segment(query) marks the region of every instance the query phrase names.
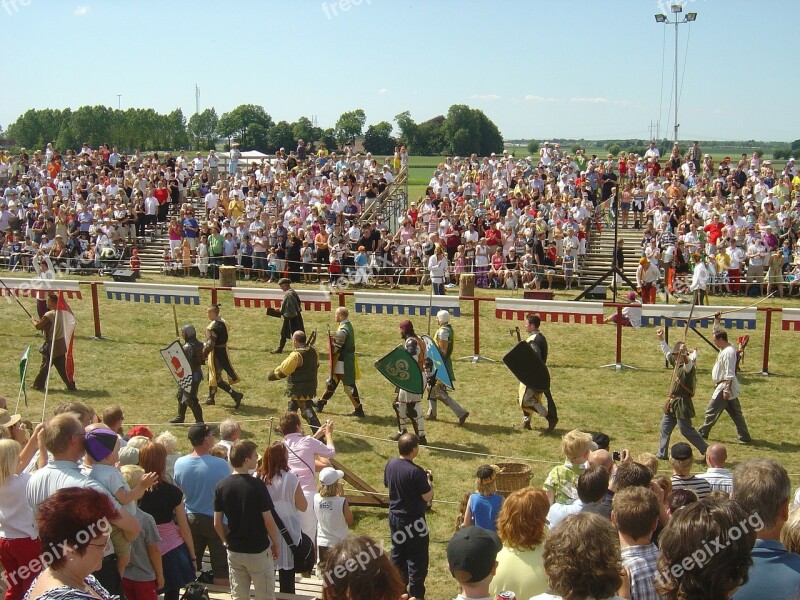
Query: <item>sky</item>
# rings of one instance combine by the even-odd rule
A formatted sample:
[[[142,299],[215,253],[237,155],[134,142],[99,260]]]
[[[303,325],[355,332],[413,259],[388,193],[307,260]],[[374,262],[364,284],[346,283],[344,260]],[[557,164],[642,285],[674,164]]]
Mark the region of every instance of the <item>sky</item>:
[[[417,123],[445,113],[452,104],[465,104],[481,110],[496,123],[505,139],[586,138],[649,138],[659,122],[661,137],[673,138],[675,26],[656,23],[655,13],[669,13],[670,0],[192,0],[0,0],[0,36],[5,52],[2,71],[13,87],[4,87],[0,104],[0,125],[5,128],[29,108],[76,108],[86,104],[156,109],[164,114],[180,107],[188,119],[195,111],[195,85],[200,87],[200,110],[214,106],[218,116],[245,102],[263,106],[275,121],[315,117],[320,127],[332,127],[341,113],[362,107],[370,124],[389,120],[407,109]],[[680,0],[684,14],[697,12],[696,22],[678,26],[680,139],[790,141],[800,137],[800,121],[794,117],[800,82],[791,72],[797,0]]]

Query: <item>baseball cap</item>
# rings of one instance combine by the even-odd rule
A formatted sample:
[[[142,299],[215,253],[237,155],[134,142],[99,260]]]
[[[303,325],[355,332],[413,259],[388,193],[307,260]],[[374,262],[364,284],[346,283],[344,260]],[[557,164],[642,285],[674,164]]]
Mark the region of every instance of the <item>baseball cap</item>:
[[[344,477],[344,472],[340,470],[335,469],[331,467],[324,467],[320,472],[319,476],[319,480],[321,484],[326,486],[331,485],[336,482],[340,479]]]
[[[197,423],[189,427],[187,436],[189,440],[193,445],[200,445],[206,437],[212,432],[211,428],[205,423]]]
[[[99,428],[86,433],[85,442],[86,451],[94,461],[102,461],[112,453],[119,442],[119,436],[109,429]]]
[[[475,526],[468,526],[455,533],[448,544],[446,551],[449,569],[454,578],[460,583],[475,583],[484,580],[491,572],[495,564],[497,553],[502,549],[502,543],[499,538],[494,532]]]
[[[685,442],[678,442],[671,447],[670,451],[670,455],[672,459],[679,460],[686,460],[692,458],[692,450],[689,444]]]

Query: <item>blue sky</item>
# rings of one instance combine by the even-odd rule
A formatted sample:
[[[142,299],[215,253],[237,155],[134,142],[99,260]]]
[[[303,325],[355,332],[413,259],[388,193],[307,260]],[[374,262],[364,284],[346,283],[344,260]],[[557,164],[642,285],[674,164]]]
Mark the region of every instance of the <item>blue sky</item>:
[[[463,103],[482,110],[497,124],[505,138],[583,137],[587,139],[648,137],[650,124],[660,119],[662,135],[672,136],[674,27],[656,23],[653,14],[669,10],[669,0],[335,0],[115,1],[111,0],[0,0],[0,24],[4,49],[5,87],[0,104],[0,124],[5,128],[28,108],[74,108],[89,103],[116,107],[120,93],[122,107],[151,107],[162,113],[181,107],[188,118],[195,110],[195,83],[200,87],[200,110],[212,106],[221,114],[242,103],[262,104],[275,121],[316,116],[320,127],[332,126],[342,112],[363,107],[369,124],[387,120],[407,109],[418,123],[446,112],[450,105]],[[800,138],[796,111],[799,78],[793,77],[796,1],[772,0],[756,3],[734,0],[683,0],[684,12],[698,12],[697,22],[679,27],[680,138],[784,140]]]

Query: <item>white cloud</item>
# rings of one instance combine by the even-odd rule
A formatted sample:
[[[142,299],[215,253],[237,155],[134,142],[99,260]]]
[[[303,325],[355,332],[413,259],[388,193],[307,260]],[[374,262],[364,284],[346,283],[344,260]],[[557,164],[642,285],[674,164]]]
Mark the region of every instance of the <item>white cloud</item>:
[[[524,98],[525,103],[526,102],[554,103],[557,102],[557,99],[552,97],[544,97],[536,95],[526,95]]]
[[[384,87],[384,88],[379,89],[377,93],[380,95],[383,95],[387,93],[388,91],[388,89]]]
[[[576,97],[570,98],[569,102],[579,104],[595,104],[597,105],[602,104],[622,106],[629,106],[632,102],[624,100],[615,100],[602,97]]]
[[[74,16],[79,17],[81,17],[87,15],[89,11],[89,7],[85,5],[80,5],[74,9]]]
[[[501,100],[501,96],[494,94],[478,95],[474,94],[468,98],[474,100],[493,101]]]

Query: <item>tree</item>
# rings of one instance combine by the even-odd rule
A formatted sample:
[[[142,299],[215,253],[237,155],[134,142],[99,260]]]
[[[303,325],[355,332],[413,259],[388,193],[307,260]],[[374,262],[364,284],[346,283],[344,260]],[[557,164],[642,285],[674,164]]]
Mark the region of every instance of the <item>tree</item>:
[[[214,108],[209,108],[201,112],[194,114],[189,120],[187,128],[187,135],[192,148],[196,150],[209,150],[215,148],[216,142],[218,137],[217,130],[219,119]]]
[[[342,114],[337,121],[335,127],[335,133],[337,142],[341,145],[354,142],[357,137],[361,136],[364,125],[366,121],[366,117],[365,112],[361,109],[357,109]]]
[[[385,121],[383,121],[377,124],[369,126],[366,131],[364,143],[366,150],[375,154],[380,154],[389,155],[393,154],[396,143],[395,138],[391,136],[393,128],[391,124]]]
[[[223,137],[231,138],[237,141],[243,146],[265,151],[267,143],[266,134],[273,125],[273,121],[270,115],[266,113],[263,107],[251,104],[245,104],[237,107],[231,111],[222,115],[218,123],[218,133]]]
[[[318,127],[313,126],[312,122],[306,117],[300,117],[292,126],[292,135],[296,141],[303,140],[308,144],[320,141],[322,136],[322,129]]]
[[[800,139],[798,139],[791,142],[791,148],[792,152],[800,150]]]
[[[337,144],[335,134],[335,130],[332,128],[327,128],[321,132],[320,141],[329,151],[333,151],[337,148]]]
[[[269,153],[275,153],[281,148],[287,149],[287,152],[295,149],[297,142],[293,134],[293,128],[287,121],[280,121],[271,128],[267,134],[267,145]]]
[[[614,144],[610,144],[607,148],[608,152],[609,153],[616,156],[617,155],[621,152],[621,147],[616,143],[612,143]]]
[[[527,145],[527,149],[529,154],[532,155],[538,155],[539,150],[540,146],[538,141],[536,140],[531,140]]]
[[[407,146],[408,149],[413,149],[414,153],[419,153],[416,147],[417,143],[418,126],[411,117],[409,111],[405,111],[395,116],[394,120],[398,124],[401,134],[398,141]]]

